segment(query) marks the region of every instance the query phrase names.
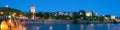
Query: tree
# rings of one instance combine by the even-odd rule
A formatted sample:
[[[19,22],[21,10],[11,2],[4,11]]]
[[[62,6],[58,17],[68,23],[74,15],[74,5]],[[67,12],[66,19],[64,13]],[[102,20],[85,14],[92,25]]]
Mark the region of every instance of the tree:
[[[86,12],[84,10],[80,10],[78,13],[80,17],[80,19],[85,20],[86,20]]]
[[[78,19],[79,18],[77,12],[74,12],[73,15],[73,19]]]
[[[17,9],[12,8],[8,7],[0,7],[0,13],[4,13],[2,14],[0,14],[2,16],[6,16],[11,15],[15,13],[16,15],[14,16],[19,16],[22,12],[23,14],[23,12]]]
[[[41,12],[35,13],[36,15],[34,16],[39,17],[41,18],[44,17],[43,13]]]
[[[24,13],[24,17],[25,16],[29,18],[31,18],[33,14],[29,12],[25,12],[27,13]]]

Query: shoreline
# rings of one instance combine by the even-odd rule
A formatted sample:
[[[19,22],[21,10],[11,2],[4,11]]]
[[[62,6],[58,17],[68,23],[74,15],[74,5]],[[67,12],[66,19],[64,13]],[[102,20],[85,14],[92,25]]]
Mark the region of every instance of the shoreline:
[[[76,20],[78,21],[70,20],[21,20],[21,23],[24,22],[24,24],[116,24],[120,23],[120,22],[112,21],[105,21],[107,22],[101,21],[88,21],[84,20],[86,21]]]

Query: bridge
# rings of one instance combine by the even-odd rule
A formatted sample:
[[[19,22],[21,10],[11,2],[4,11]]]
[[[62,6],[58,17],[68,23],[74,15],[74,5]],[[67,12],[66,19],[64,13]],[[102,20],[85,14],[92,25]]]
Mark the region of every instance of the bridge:
[[[26,30],[24,29],[23,28],[23,27],[20,21],[17,20],[19,19],[11,19],[3,17],[1,18],[0,16],[0,30],[18,30],[19,29]]]
[[[35,19],[23,19],[11,18],[12,19],[6,18],[0,18],[0,30],[15,30],[20,29],[25,30],[24,26],[22,25],[29,24],[71,24],[73,22],[70,20],[47,20]]]

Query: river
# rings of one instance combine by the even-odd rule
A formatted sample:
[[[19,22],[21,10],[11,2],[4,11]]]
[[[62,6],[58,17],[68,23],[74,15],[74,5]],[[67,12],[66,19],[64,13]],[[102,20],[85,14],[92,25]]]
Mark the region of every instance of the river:
[[[120,30],[120,24],[28,24],[23,26],[26,28],[24,29],[29,30]]]

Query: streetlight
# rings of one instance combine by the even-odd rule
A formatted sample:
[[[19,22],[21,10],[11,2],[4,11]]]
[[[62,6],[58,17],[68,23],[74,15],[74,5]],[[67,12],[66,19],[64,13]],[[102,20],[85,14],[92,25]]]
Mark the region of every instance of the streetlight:
[[[0,12],[0,14],[5,14],[2,12]]]

